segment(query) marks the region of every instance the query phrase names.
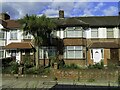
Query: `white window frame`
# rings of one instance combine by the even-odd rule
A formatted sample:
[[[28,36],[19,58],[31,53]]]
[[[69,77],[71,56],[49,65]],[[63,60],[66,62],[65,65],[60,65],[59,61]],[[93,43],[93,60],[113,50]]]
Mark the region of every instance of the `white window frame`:
[[[3,35],[2,39],[0,36],[0,40],[2,40],[6,38],[5,35],[6,37],[5,32],[6,31],[0,31],[0,34],[4,34]]]
[[[4,50],[0,50],[0,52],[3,52],[1,53],[0,54],[1,57],[0,58],[4,58]],[[3,55],[2,56],[2,54],[3,54]]]
[[[92,28],[91,31],[91,37],[94,38],[98,38],[99,36],[98,28]]]
[[[66,46],[65,49],[64,58],[69,59],[83,59],[84,58],[83,55],[83,46]],[[76,54],[75,54],[77,51],[82,52],[80,53],[81,57],[76,57]],[[73,57],[69,57],[68,55],[70,51],[73,52]],[[68,49],[71,47],[73,49]],[[81,49],[76,49],[78,47]]]
[[[10,40],[17,40],[18,38],[18,34],[17,30],[12,30],[14,31],[10,31]],[[15,35],[16,35],[16,36],[15,37]]]
[[[107,28],[107,38],[114,38],[114,32],[113,28]],[[109,36],[108,33],[109,32],[113,33],[112,34],[112,36]]]
[[[78,38],[83,37],[83,32],[82,27],[67,27],[65,31],[64,32],[64,36],[65,34],[66,38]],[[70,35],[67,33],[69,32],[71,31],[73,33]],[[79,34],[80,33],[80,35],[76,35]]]

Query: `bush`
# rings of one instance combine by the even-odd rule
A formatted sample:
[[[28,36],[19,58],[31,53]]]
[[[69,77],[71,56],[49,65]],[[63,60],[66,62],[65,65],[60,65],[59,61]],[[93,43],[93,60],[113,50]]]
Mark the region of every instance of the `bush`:
[[[118,77],[118,86],[120,86],[120,74]]]
[[[18,72],[18,68],[19,66],[17,62],[11,62],[10,65],[10,72],[13,74],[17,74]]]
[[[24,67],[27,68],[31,68],[33,65],[32,66],[31,61],[29,57],[30,56],[26,56],[24,59]]]
[[[26,74],[39,74],[39,69],[36,69],[36,67],[31,67],[33,68],[25,69],[24,72]]]
[[[57,77],[53,77],[53,80],[56,81],[59,79]]]
[[[59,68],[63,68],[65,65],[65,63],[63,59],[59,61]]]
[[[104,64],[102,60],[100,63],[97,63],[93,65],[89,65],[88,68],[91,69],[103,69],[104,68]]]
[[[68,65],[64,65],[63,69],[77,69],[81,68],[77,65],[73,63],[73,64]]]
[[[90,82],[94,82],[96,80],[92,78],[91,78],[87,81]]]
[[[42,74],[43,75],[44,74],[45,75],[50,73],[50,68],[44,68],[36,69],[36,67],[31,67],[33,68],[26,68],[24,71],[25,74]]]

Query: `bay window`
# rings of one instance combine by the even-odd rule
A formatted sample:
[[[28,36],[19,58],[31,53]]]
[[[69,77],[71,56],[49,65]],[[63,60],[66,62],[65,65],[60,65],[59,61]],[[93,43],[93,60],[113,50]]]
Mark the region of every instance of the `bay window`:
[[[82,59],[83,57],[83,46],[67,46],[65,47],[64,58],[71,59]]]

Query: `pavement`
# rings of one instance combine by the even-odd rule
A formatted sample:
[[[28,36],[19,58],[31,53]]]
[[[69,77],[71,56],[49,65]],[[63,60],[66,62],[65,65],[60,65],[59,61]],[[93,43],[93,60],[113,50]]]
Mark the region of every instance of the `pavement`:
[[[45,76],[30,75],[22,76],[22,75],[20,76],[16,75],[12,75],[12,76],[8,74],[9,75],[2,75],[2,83],[1,88],[4,90],[4,89],[7,90],[11,90],[7,88],[25,88],[23,89],[30,88],[38,88],[42,89],[42,90],[51,88],[56,87],[54,88],[59,87],[60,87],[61,84],[63,88],[64,87],[67,87],[64,85],[75,86],[79,85],[84,86],[102,86],[107,87],[105,86],[109,87],[108,86],[118,87],[118,86],[117,82],[111,82],[113,81],[109,82],[104,80],[105,81],[97,81],[91,82],[80,80],[80,81],[69,79],[70,80],[66,79],[60,79],[56,81],[51,77]],[[120,88],[118,89],[120,90]]]

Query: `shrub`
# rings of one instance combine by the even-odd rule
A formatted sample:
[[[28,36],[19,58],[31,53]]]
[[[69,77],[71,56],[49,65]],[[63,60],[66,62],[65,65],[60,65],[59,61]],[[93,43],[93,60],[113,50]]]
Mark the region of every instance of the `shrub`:
[[[77,69],[81,68],[77,65],[73,63],[73,64],[68,65],[64,65],[63,69]]]
[[[120,74],[118,77],[118,86],[120,86]]]
[[[57,77],[53,77],[53,80],[56,81],[59,79]]]
[[[97,63],[93,65],[90,64],[88,67],[90,69],[96,69],[94,68],[99,69],[103,69],[104,68],[104,64],[102,59],[100,63]]]
[[[17,74],[18,72],[18,66],[19,66],[17,62],[11,62],[10,65],[10,72],[13,74]]]
[[[63,59],[59,61],[59,68],[63,68],[65,64],[64,60]]]
[[[36,69],[36,67],[31,67],[33,68],[25,69],[24,72],[26,74],[39,74],[39,69]]]
[[[45,75],[50,73],[50,68],[44,68],[36,69],[36,67],[31,67],[33,68],[26,68],[24,71],[25,74],[42,74],[43,75],[44,74]]]
[[[92,78],[91,78],[87,80],[89,81],[87,82],[94,82],[96,80]]]

